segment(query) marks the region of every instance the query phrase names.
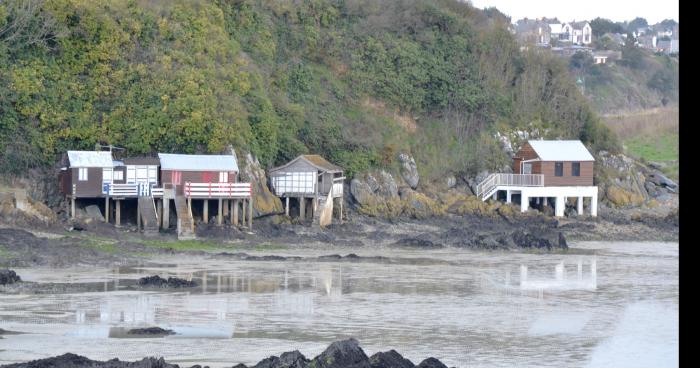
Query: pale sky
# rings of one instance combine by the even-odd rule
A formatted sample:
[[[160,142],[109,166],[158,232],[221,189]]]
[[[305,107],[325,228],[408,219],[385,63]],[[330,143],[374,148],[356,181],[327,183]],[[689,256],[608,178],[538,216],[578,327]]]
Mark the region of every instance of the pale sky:
[[[470,0],[476,8],[482,8],[495,6],[498,10],[511,17],[511,22],[525,17],[532,18],[546,17],[551,18],[557,17],[561,21],[570,21],[591,20],[597,17],[606,18],[616,22],[621,21],[630,21],[637,17],[645,18],[649,24],[654,24],[669,18],[679,22],[679,0],[668,1],[650,0],[596,0],[574,1],[550,0]]]

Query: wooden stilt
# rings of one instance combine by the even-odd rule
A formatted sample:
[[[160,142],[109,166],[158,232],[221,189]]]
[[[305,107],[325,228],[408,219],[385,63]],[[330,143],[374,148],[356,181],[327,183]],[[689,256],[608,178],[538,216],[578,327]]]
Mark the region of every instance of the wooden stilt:
[[[120,222],[121,218],[120,214],[121,210],[121,200],[116,200],[116,209],[115,220],[115,224],[116,226],[120,226]]]
[[[245,227],[246,225],[246,199],[243,199],[242,202],[242,217],[241,222],[242,220],[242,226]]]
[[[71,197],[71,218],[75,219],[75,197]]]
[[[109,223],[110,212],[109,205],[109,196],[105,197],[105,223]]]
[[[225,217],[229,215],[229,204],[230,200],[223,200],[223,217]]]
[[[163,201],[162,199],[160,200],[156,200],[157,212],[158,219],[157,222],[158,227],[160,228],[162,224],[163,216]]]
[[[220,226],[222,225],[223,211],[223,203],[222,199],[219,199],[218,202],[218,212],[217,221],[217,225]]]
[[[169,227],[170,210],[169,209],[170,199],[165,197],[162,200],[162,204],[163,208],[162,213],[162,220],[161,224],[163,229],[168,229]]]
[[[285,215],[288,216],[289,216],[289,203],[290,199],[289,197],[285,197]]]
[[[238,226],[238,222],[239,204],[239,200],[237,199],[235,199],[233,205],[233,209],[232,224],[236,226]]]
[[[137,230],[140,230],[142,226],[142,221],[141,216],[140,207],[138,203],[138,198],[137,201]]]
[[[252,197],[248,200],[249,208],[249,212],[248,210],[249,215],[249,219],[248,224],[249,230],[253,231],[252,230],[253,214],[253,197]]]
[[[205,224],[208,224],[209,222],[209,212],[208,203],[209,203],[208,199],[204,199],[203,202],[203,220]]]
[[[339,198],[339,213],[338,220],[339,218],[339,223],[342,224],[343,218],[343,197]]]
[[[300,212],[300,216],[301,220],[305,220],[305,214],[306,202],[305,197],[301,196],[303,197],[299,197]]]

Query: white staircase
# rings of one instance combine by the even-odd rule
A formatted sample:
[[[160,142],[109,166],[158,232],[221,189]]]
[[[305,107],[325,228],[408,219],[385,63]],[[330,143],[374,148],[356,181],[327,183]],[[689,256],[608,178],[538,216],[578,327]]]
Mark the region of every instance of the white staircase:
[[[516,190],[520,187],[544,186],[544,175],[540,174],[515,174],[493,173],[477,185],[475,195],[483,201],[485,201],[499,190],[506,189],[510,187]]]

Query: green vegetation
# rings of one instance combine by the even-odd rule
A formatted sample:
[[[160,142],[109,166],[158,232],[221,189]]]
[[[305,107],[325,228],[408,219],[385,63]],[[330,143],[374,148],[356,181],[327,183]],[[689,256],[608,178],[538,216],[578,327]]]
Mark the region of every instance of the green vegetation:
[[[172,249],[178,251],[198,250],[203,251],[214,251],[226,248],[225,244],[213,242],[214,241],[190,240],[167,241],[157,240],[141,240],[140,243],[148,247],[167,249]]]
[[[624,145],[629,153],[636,157],[642,158],[648,161],[671,161],[679,159],[679,137],[677,133],[668,133],[663,135],[654,137],[644,136],[637,137],[624,141]]]
[[[616,141],[599,121],[567,73],[566,65],[558,58],[535,52],[521,53],[503,15],[493,9],[485,12],[457,0],[304,0],[290,3],[273,0],[11,0],[0,3],[0,172],[19,173],[28,168],[52,166],[66,149],[93,149],[95,142],[125,147],[130,155],[160,151],[194,153],[221,152],[227,145],[256,154],[264,166],[277,165],[301,153],[315,152],[346,168],[348,176],[375,166],[393,167],[398,152],[411,152],[428,181],[450,172],[467,173],[499,168],[506,162],[493,135],[497,129],[529,129],[534,123],[548,126],[547,137],[580,138],[595,149],[617,149]]]

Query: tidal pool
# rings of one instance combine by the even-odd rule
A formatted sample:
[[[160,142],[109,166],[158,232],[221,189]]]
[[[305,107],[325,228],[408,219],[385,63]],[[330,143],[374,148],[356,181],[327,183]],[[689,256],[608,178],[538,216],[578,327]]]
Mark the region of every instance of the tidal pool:
[[[391,263],[379,261],[340,262],[305,259],[292,261],[244,261],[222,257],[170,257],[142,266],[125,268],[15,269],[25,281],[89,284],[89,292],[73,293],[0,295],[0,328],[24,333],[0,338],[0,364],[26,361],[71,352],[99,360],[111,359],[138,360],[146,356],[161,356],[170,362],[186,366],[197,364],[221,367],[242,363],[251,365],[268,356],[297,349],[310,358],[324,350],[330,342],[354,336],[368,355],[393,348],[416,364],[432,355],[452,367],[678,367],[679,243],[635,242],[574,242],[571,252],[563,254],[545,254],[473,251],[460,249],[412,250],[386,248],[300,248],[261,254],[291,255],[309,257],[334,253],[389,257]],[[154,274],[191,278],[200,285],[191,289],[133,291],[135,279]],[[153,338],[115,338],[117,330],[155,326],[176,331],[175,335]]]

